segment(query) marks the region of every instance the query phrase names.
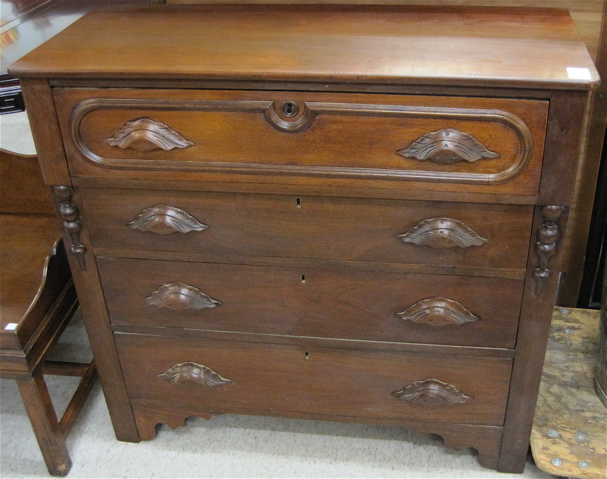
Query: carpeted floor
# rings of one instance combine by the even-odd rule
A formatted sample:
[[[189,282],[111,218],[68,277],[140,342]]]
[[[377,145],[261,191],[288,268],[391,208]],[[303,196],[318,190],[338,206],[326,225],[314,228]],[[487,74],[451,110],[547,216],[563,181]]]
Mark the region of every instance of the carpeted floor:
[[[442,440],[434,436],[419,436],[397,428],[310,421],[228,415],[215,417],[209,421],[197,418],[189,419],[187,427],[174,430],[162,425],[156,439],[138,444],[124,443],[115,440],[101,389],[97,385],[69,437],[68,444],[73,463],[69,478],[152,478],[256,477],[441,478],[527,478],[546,479],[552,477],[538,469],[529,459],[524,475],[507,475],[486,469],[479,465],[472,450],[456,451],[442,446]],[[0,478],[21,478],[49,477],[30,426],[16,386],[13,381],[4,379],[0,383]],[[0,147],[21,153],[35,153],[25,113],[0,116]],[[76,360],[87,354],[81,319],[77,317],[62,339],[60,353]],[[49,387],[59,409],[63,408],[78,379],[51,377]]]

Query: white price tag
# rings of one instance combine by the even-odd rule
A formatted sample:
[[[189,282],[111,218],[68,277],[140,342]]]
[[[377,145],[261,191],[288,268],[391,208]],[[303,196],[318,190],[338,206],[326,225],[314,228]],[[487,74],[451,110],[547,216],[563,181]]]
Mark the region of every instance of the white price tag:
[[[591,75],[590,70],[587,68],[571,67],[567,67],[567,72],[569,79],[574,80],[591,80]]]

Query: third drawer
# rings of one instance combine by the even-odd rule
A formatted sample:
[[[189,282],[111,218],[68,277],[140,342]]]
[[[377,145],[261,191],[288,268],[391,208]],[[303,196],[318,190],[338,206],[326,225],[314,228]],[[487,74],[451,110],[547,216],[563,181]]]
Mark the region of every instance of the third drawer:
[[[98,264],[111,321],[116,325],[190,329],[329,338],[510,348],[515,344],[523,285],[523,280],[442,275],[408,274],[338,269],[284,267],[123,259],[99,257]]]

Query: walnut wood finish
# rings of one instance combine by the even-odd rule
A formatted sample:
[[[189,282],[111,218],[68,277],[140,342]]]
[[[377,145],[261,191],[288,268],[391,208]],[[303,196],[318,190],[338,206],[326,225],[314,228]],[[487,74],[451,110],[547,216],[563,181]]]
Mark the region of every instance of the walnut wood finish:
[[[407,307],[404,311],[397,313],[398,317],[405,321],[411,321],[420,324],[426,324],[431,326],[440,327],[459,325],[477,321],[482,318],[472,313],[458,302],[444,297],[434,297],[421,300]]]
[[[560,235],[560,231],[558,221],[563,212],[563,207],[556,205],[543,206],[541,211],[544,222],[537,232],[537,241],[535,247],[535,252],[538,258],[538,266],[532,271],[536,280],[536,295],[540,295],[543,283],[553,273],[549,268],[551,258],[556,252]]]
[[[86,270],[85,255],[87,250],[80,240],[80,235],[82,228],[82,224],[80,220],[80,214],[78,209],[72,201],[74,191],[72,187],[66,186],[54,186],[53,191],[58,203],[58,211],[59,215],[62,220],[62,226],[65,233],[70,238],[69,250],[73,256],[77,259],[79,266],[82,270]]]
[[[43,141],[43,121],[52,122],[53,142],[66,148],[44,159],[46,184],[74,188],[70,201],[79,209],[86,270],[79,269],[77,256],[70,258],[117,436],[130,441],[153,438],[157,422],[180,425],[189,414],[205,417],[226,412],[392,424],[444,435],[447,445],[478,447],[482,463],[506,472],[520,472],[524,465],[545,340],[560,271],[561,240],[549,261],[534,252],[543,225],[542,208],[552,204],[564,209],[557,226],[564,236],[589,90],[597,84],[597,73],[566,12],[554,10],[369,6],[213,6],[102,12],[88,16],[13,67],[42,99],[42,111],[31,116]],[[452,138],[484,158],[451,162],[454,144],[444,140],[435,161],[398,154],[418,141]],[[202,309],[158,308],[145,300],[164,288],[177,298],[199,290],[198,299],[222,302]],[[401,241],[415,228],[423,235],[468,238],[459,247],[437,248]],[[151,131],[165,130],[162,124],[193,144],[182,148],[150,148]],[[124,126],[134,127],[136,149],[107,144]],[[212,372],[231,381],[211,388],[190,382]],[[165,234],[176,216],[179,223],[209,227]],[[172,370],[188,379],[177,385],[159,378]],[[535,270],[551,270],[536,293]],[[129,226],[162,218],[159,227],[135,229]],[[431,311],[431,319],[415,323],[416,309]],[[570,78],[574,66],[586,79]]]
[[[163,373],[158,376],[161,379],[177,385],[197,384],[203,386],[213,387],[232,382],[230,380],[222,377],[219,374],[207,367],[193,362],[185,362],[187,363],[176,364]]]
[[[548,103],[537,101],[495,99],[276,92],[161,90],[88,90],[56,89],[55,97],[61,112],[61,124],[70,157],[70,170],[77,176],[103,176],[193,179],[209,173],[237,173],[253,175],[280,175],[273,180],[299,176],[398,181],[406,189],[424,189],[429,182],[441,189],[460,192],[463,196],[469,191],[536,196],[539,181],[541,156]],[[423,161],[402,152],[422,135],[450,125],[471,132],[498,153],[485,161],[446,163]],[[162,149],[136,151],[109,146],[107,138],[117,128],[143,112],[172,126],[196,145],[169,151]],[[298,116],[281,120],[295,122],[298,128],[278,128],[267,112],[278,110],[285,102],[301,106]]]
[[[56,115],[52,113],[55,109],[50,87],[47,80],[42,79],[21,79],[20,82],[22,87],[24,99],[38,157],[40,167],[45,184],[50,185],[70,185],[71,180],[69,170],[65,158],[65,154]]]
[[[552,310],[555,303],[559,275],[553,274],[545,279],[541,295],[536,295],[536,288],[534,270],[542,261],[535,254],[535,243],[530,241],[529,263],[525,285],[519,330],[517,336],[517,355],[514,360],[510,392],[511,399],[508,405],[498,468],[506,465],[513,470],[523,470],[525,459],[529,446],[529,441],[546,348],[552,315],[546,312]],[[541,207],[537,207],[534,216],[534,230],[539,231],[545,221]],[[551,264],[559,264],[564,248],[557,248]],[[561,227],[566,225],[567,211],[565,210],[559,220]]]
[[[438,279],[433,275],[407,275],[395,273],[303,268],[285,268],[243,265],[184,263],[160,261],[99,258],[98,263],[111,321],[115,324],[124,324],[194,329],[333,338],[498,347],[514,347],[522,284],[519,280],[448,276]],[[482,319],[475,322],[438,328],[401,319],[400,313],[415,302],[443,294],[460,303]],[[184,307],[174,310],[152,306],[147,298],[163,283],[174,278],[204,291],[217,301],[221,301],[221,306],[205,301],[210,306],[199,310]]]
[[[589,140],[579,161],[580,166],[576,181],[576,190],[571,218],[573,222],[570,228],[564,268],[568,273],[563,287],[561,301],[571,306],[575,305],[581,279],[585,251],[594,195],[594,189],[599,165],[605,128],[607,106],[607,82],[603,82],[596,91],[589,114]],[[434,4],[443,6],[466,5],[485,7],[544,7],[566,9],[571,13],[577,28],[602,76],[607,74],[607,12],[607,0],[430,0],[401,0],[399,4],[421,5]],[[222,3],[226,1],[189,0],[170,0],[165,3]],[[332,0],[332,3],[386,3],[373,0],[350,0],[346,1]],[[239,3],[260,3],[255,0],[250,2],[239,0]],[[274,3],[274,0],[263,0],[261,3]],[[277,3],[292,3],[288,0],[284,0]],[[235,3],[231,1],[225,3]]]
[[[177,148],[184,148],[194,145],[194,143],[183,138],[179,133],[172,130],[169,126],[146,117],[142,117],[126,122],[112,137],[105,140],[108,145],[126,149],[131,148],[140,152],[145,152],[157,149],[161,149],[167,151]]]
[[[37,214],[54,215],[51,196],[48,188],[43,182],[37,157],[32,155],[23,155],[0,149],[0,176],[1,180],[0,195],[0,214]],[[31,200],[36,197],[36,201]]]
[[[161,286],[148,297],[145,298],[146,302],[151,306],[179,311],[191,309],[198,310],[216,307],[222,303],[213,299],[203,293],[197,288],[187,284],[179,282],[172,282]]]
[[[405,158],[412,157],[422,161],[428,160],[442,164],[449,164],[462,161],[474,162],[483,159],[499,158],[500,154],[488,150],[485,146],[480,143],[471,135],[452,128],[446,128],[438,131],[427,133],[412,143],[408,148],[396,152]]]
[[[571,306],[577,306],[578,295],[582,281],[585,265],[591,265],[586,254],[595,195],[599,195],[599,188],[606,188],[598,183],[595,188],[590,187],[598,177],[604,143],[607,136],[607,82],[603,81],[593,92],[588,110],[588,128],[587,139],[583,153],[584,160],[578,171],[576,178],[576,190],[574,194],[574,201],[571,211],[572,224],[568,230],[571,241],[567,242],[567,247],[565,251],[564,262],[568,280],[563,287],[561,297],[562,303]],[[604,0],[600,33],[598,51],[596,57],[596,66],[603,80],[607,75],[607,0]]]
[[[131,228],[162,235],[176,233],[174,232],[187,233],[191,231],[201,231],[209,227],[201,223],[188,213],[178,208],[164,204],[160,204],[145,209],[131,221],[125,224]]]
[[[570,306],[577,306],[578,295],[584,270],[584,259],[588,241],[596,188],[591,185],[596,184],[607,128],[607,82],[603,81],[592,93],[590,105],[586,114],[588,123],[585,147],[581,156],[583,162],[578,169],[573,205],[570,213],[571,225],[568,229],[571,240],[567,242],[564,258],[564,262],[568,279],[562,288],[561,303]],[[607,0],[603,0],[603,16],[594,15],[599,18],[600,32],[595,64],[602,78],[607,77]]]
[[[434,5],[443,6],[508,7],[526,7],[557,8],[569,10],[576,27],[587,48],[593,59],[597,59],[599,46],[604,7],[604,0],[462,0],[399,0],[398,5]],[[313,0],[309,1],[296,0],[170,0],[154,0],[155,3],[178,4],[219,4],[223,3],[256,4],[260,3],[265,4],[279,3],[284,4],[319,3]],[[352,4],[384,5],[393,3],[388,0],[331,0],[322,3],[353,5]]]
[[[116,436],[120,440],[131,442],[139,442],[140,440],[131,408],[128,403],[128,399],[110,326],[97,270],[93,267],[94,259],[85,223],[80,238],[85,248],[84,261],[90,266],[85,270],[81,269],[78,258],[73,255],[68,255],[72,277],[78,293],[80,305],[99,376]],[[73,197],[74,205],[81,211],[77,189]],[[69,234],[64,230],[63,237],[65,241],[70,241]],[[59,212],[60,202],[55,197],[55,208]],[[56,215],[61,219],[60,213]]]
[[[418,381],[407,386],[398,391],[393,392],[392,395],[403,401],[416,405],[427,407],[441,407],[464,404],[475,399],[466,395],[450,384],[434,379],[426,379],[428,380]]]
[[[60,266],[65,259],[65,253],[62,249],[64,245],[58,245],[59,234],[55,218],[50,216],[34,217],[16,217],[0,214],[0,228],[2,232],[2,246],[0,258],[0,303],[2,307],[1,328],[1,348],[20,349],[26,347],[27,342],[43,320],[45,312],[49,310],[69,281],[70,275],[67,265]],[[6,327],[12,323],[20,326],[12,331]],[[31,315],[26,314],[31,306],[38,310]]]
[[[117,334],[116,338],[131,399],[146,402],[151,405],[170,401],[176,406],[215,413],[281,409],[287,412],[320,414],[366,418],[396,418],[420,421],[424,420],[498,426],[502,424],[511,365],[511,360],[439,356],[316,348],[306,348],[305,341],[298,347],[279,345],[256,345],[244,342],[205,341]],[[466,392],[476,399],[456,406],[426,407],[413,406],[391,394],[404,385],[438,376],[442,381]],[[176,364],[185,360],[205,365],[232,381],[212,388],[201,388],[199,384],[184,384],[178,387],[157,377]],[[445,360],[453,363],[448,372],[444,368]],[[153,357],[143,353],[151,350],[155,351]],[[478,381],[477,374],[483,377],[485,381]]]
[[[511,9],[470,8],[464,12],[455,8],[387,6],[360,7],[320,5],[310,7],[257,5],[252,8],[237,6],[166,7],[159,15],[157,9],[133,9],[131,16],[111,11],[95,12],[69,27],[46,45],[25,56],[9,69],[17,77],[92,78],[127,78],[132,76],[177,79],[198,78],[332,82],[338,81],[389,82],[406,78],[409,83],[442,83],[446,77],[451,85],[468,85],[472,75],[477,86],[508,87],[513,81],[522,87],[542,87],[557,81],[562,88],[577,88],[595,83],[598,79],[591,61],[567,13],[537,9]],[[61,54],[72,48],[85,42],[92,54],[82,56],[76,66]],[[590,69],[590,79],[582,82],[568,79],[566,67],[572,65]],[[103,24],[112,24],[122,35],[108,39],[103,31]],[[187,49],[175,56],[173,45],[189,45]],[[128,55],[123,57],[115,54],[117,48],[128,47]],[[560,40],[559,48],[545,38],[553,35]],[[261,35],[252,39],[249,30],[252,24]],[[425,58],[412,68],[408,58]],[[495,34],[495,21],[507,26]],[[148,52],[169,52],[160,59]],[[131,17],[139,17],[141,25],[133,25]],[[330,40],[327,35],[327,22],[332,26]],[[452,41],[442,41],[447,30]],[[388,36],[393,40],[387,44],[383,39]],[[131,63],[130,58],[138,58],[138,63]]]
[[[490,241],[485,238],[480,237],[477,232],[461,221],[452,218],[444,217],[438,217],[436,218],[426,219],[422,221],[405,233],[397,236],[405,243],[412,243],[419,246],[425,246],[437,249],[442,249],[458,247],[461,248],[468,248],[472,246],[480,246]]]
[[[2,194],[0,221],[0,308],[0,376],[16,380],[28,416],[50,475],[66,476],[72,464],[66,444],[66,439],[93,386],[96,373],[95,363],[55,363],[47,369],[47,358],[78,307],[78,302],[68,266],[66,254],[54,216],[48,214],[52,204],[48,188],[43,186],[36,158],[2,151],[0,157],[0,190]],[[80,382],[60,420],[51,401],[43,374],[54,374],[83,377]]]
[[[491,269],[493,275],[519,276],[527,259],[513,253],[527,247],[530,237],[530,207],[436,202],[421,202],[350,198],[332,198],[311,196],[224,194],[138,190],[85,189],[81,193],[90,224],[89,229],[95,249],[111,255],[110,249],[195,253],[208,260],[211,255],[219,255],[224,262],[237,255],[244,256],[331,259],[361,262],[433,265],[432,272],[454,273],[454,267]],[[458,220],[473,229],[487,241],[476,240],[481,245],[467,248],[454,247],[439,250],[403,241],[400,237],[421,223],[437,216],[453,218],[449,224],[454,234],[460,230]],[[194,231],[184,234],[159,235],[131,229],[125,225],[149,206],[168,203],[210,227],[202,231]]]
[[[434,434],[441,437],[445,446],[460,450],[471,447],[478,451],[478,460],[484,467],[496,469],[496,458],[501,440],[502,428],[495,426],[484,426],[443,423],[435,421],[431,423],[399,419],[383,420],[376,418],[372,422],[381,425],[402,427],[420,434]],[[172,428],[185,427],[187,418],[191,416],[198,416],[208,420],[214,415],[182,407],[178,410],[163,406],[159,408],[141,401],[133,401],[136,420],[143,440],[150,440],[156,438],[158,424],[165,424]],[[327,420],[354,423],[369,423],[368,419],[355,417],[315,415],[267,411],[265,415],[306,419],[312,417],[318,420]],[[246,414],[246,410],[239,413]]]
[[[0,150],[0,169],[5,174],[0,175],[0,191],[2,195],[0,206],[0,231],[1,235],[0,262],[0,304],[2,313],[0,317],[0,345],[3,351],[7,349],[22,350],[43,322],[46,315],[66,287],[73,303],[73,290],[69,293],[70,272],[65,261],[65,250],[58,243],[60,235],[56,220],[52,214],[49,190],[43,185],[35,156],[22,155]],[[12,322],[16,328],[6,328]]]

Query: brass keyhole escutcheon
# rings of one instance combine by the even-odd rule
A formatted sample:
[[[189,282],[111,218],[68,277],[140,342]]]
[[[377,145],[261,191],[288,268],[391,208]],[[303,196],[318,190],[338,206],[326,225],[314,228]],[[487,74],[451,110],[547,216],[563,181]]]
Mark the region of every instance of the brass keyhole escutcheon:
[[[281,109],[282,112],[286,117],[291,118],[295,117],[298,113],[299,112],[299,108],[296,103],[295,103],[291,101],[287,101],[282,104]]]

